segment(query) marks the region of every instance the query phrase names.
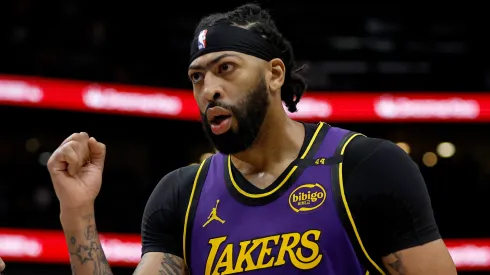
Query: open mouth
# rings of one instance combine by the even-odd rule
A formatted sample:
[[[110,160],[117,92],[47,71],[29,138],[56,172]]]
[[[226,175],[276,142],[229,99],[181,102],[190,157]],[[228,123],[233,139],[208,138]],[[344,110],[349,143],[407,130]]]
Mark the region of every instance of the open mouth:
[[[209,122],[214,125],[218,125],[225,121],[227,119],[231,118],[231,115],[220,115],[216,116]]]
[[[211,128],[211,130],[215,135],[219,135],[224,133],[230,129],[231,128],[231,124],[232,116],[231,112],[223,108],[219,107],[212,107],[214,108],[210,108],[207,112],[208,120],[210,124]]]

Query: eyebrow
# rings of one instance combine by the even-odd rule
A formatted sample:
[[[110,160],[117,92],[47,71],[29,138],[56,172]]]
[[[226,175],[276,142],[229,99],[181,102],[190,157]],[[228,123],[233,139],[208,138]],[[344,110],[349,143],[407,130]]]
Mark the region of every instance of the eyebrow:
[[[226,57],[237,57],[241,59],[242,59],[241,57],[235,54],[223,54],[219,56],[210,61],[206,66],[198,65],[193,65],[189,66],[189,70],[203,70],[212,66],[219,62],[220,60]]]

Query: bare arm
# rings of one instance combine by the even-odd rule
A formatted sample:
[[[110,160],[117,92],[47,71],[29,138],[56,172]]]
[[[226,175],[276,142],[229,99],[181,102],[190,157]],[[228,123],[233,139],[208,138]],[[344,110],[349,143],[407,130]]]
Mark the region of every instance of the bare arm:
[[[455,265],[442,239],[439,239],[420,246],[415,247],[396,252],[384,257],[383,258],[383,263],[385,267],[390,273],[392,275],[456,275],[457,273]]]
[[[75,213],[62,213],[61,220],[68,246],[72,270],[72,274],[81,275],[112,275],[112,272],[100,243],[96,227],[93,209],[87,209],[82,215]],[[170,254],[157,252],[149,252],[143,256],[134,274],[138,275],[185,275],[188,273],[182,258]]]
[[[60,219],[69,251],[72,274],[83,275],[109,275],[113,274],[102,247],[96,226],[93,203],[100,190],[105,158],[105,145],[97,141],[83,132],[73,134],[62,143],[48,161],[48,168],[61,208]],[[183,230],[183,226],[180,222],[179,217],[183,212],[177,210],[186,209],[188,202],[184,199],[178,209],[174,209],[176,198],[168,187],[180,188],[182,181],[179,173],[179,169],[165,176],[158,184],[149,200],[145,209],[142,225],[142,241],[144,257],[135,273],[154,274],[164,275],[169,274],[186,274],[185,267],[182,259],[172,255],[183,255],[181,243],[176,241]],[[187,174],[186,185],[184,197],[191,195],[193,171],[198,168],[192,167]],[[166,187],[162,187],[165,181],[169,182]]]
[[[133,275],[145,275],[149,274],[160,275],[185,275],[189,274],[187,269],[182,258],[170,254],[158,252],[147,252],[142,258],[138,266]]]
[[[93,208],[89,208],[75,213],[66,211],[62,211],[60,217],[67,243],[70,256],[70,261],[72,270],[72,274],[81,275],[113,275],[101,245],[96,227]]]

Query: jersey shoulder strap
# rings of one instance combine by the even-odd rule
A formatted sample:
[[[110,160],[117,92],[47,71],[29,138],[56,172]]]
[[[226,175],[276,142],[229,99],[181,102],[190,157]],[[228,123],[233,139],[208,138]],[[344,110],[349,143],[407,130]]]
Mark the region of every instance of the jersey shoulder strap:
[[[354,132],[348,132],[343,138],[336,149],[334,157],[341,160],[339,163],[332,165],[332,187],[337,211],[343,225],[349,237],[349,238],[359,260],[367,270],[367,274],[373,275],[376,274],[384,275],[389,274],[383,267],[381,259],[372,259],[369,253],[364,246],[362,240],[362,235],[358,231],[349,207],[349,202],[344,191],[343,170],[344,155],[347,147],[351,141],[357,137],[364,136],[362,134]]]
[[[192,232],[197,206],[202,189],[208,173],[209,168],[212,162],[213,156],[211,156],[203,161],[200,165],[198,169],[194,178],[192,189],[186,212],[184,221],[183,242],[183,255],[185,264],[189,270],[191,266],[189,262],[192,236]]]

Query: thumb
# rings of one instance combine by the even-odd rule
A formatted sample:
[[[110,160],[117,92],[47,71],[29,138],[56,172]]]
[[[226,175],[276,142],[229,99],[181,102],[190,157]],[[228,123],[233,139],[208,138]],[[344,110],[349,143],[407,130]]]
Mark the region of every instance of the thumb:
[[[90,151],[90,162],[101,170],[103,171],[106,152],[106,146],[102,143],[98,142],[95,138],[91,137],[88,142],[88,144]]]

